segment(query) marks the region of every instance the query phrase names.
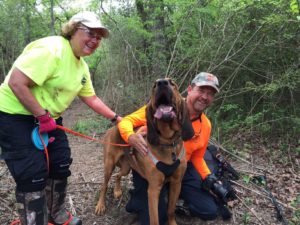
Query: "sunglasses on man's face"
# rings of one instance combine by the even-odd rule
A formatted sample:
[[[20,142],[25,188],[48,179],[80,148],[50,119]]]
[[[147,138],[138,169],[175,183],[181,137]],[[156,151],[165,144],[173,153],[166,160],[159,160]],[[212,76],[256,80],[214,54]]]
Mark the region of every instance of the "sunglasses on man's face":
[[[89,37],[90,38],[97,38],[95,39],[100,40],[102,39],[102,35],[101,34],[96,32],[97,31],[93,31],[86,27],[78,27],[78,29],[83,30]]]

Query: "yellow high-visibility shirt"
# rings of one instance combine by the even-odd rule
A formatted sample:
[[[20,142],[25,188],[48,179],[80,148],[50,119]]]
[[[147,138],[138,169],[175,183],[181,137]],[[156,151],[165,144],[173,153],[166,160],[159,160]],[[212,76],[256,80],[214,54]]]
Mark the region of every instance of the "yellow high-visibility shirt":
[[[39,39],[28,44],[23,51],[21,55],[17,58],[8,74],[0,87],[0,111],[12,114],[16,114],[31,115],[31,113],[25,108],[14,94],[8,85],[9,79],[14,68],[17,68],[36,84],[30,90],[41,106],[49,111],[52,117],[58,118],[69,106],[76,96],[93,96],[95,93],[91,80],[88,66],[82,57],[79,59],[75,57],[69,41],[61,36],[52,36],[40,39]]]

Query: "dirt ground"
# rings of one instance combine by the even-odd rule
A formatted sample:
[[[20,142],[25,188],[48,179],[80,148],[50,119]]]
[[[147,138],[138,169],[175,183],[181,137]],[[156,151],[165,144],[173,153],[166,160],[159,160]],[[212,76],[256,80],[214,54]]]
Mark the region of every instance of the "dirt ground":
[[[249,178],[255,175],[262,175],[264,170],[267,171],[268,179],[268,186],[280,204],[285,218],[292,224],[299,225],[300,211],[300,194],[299,155],[293,155],[289,152],[290,156],[284,162],[272,161],[272,152],[267,150],[258,140],[257,148],[251,149],[239,159],[235,157],[229,157],[230,162],[234,165],[237,170],[244,174],[243,176],[234,186],[240,199],[230,204],[233,216],[230,221],[225,222],[220,219],[209,222],[205,222],[199,219],[180,216],[177,215],[177,219],[178,225],[185,225],[190,224],[194,225],[207,224],[234,224],[238,225],[245,224],[284,224],[276,219],[276,212],[266,192],[264,192],[262,187],[249,183]],[[67,207],[73,214],[79,216],[83,221],[83,225],[123,225],[138,224],[135,220],[135,216],[127,213],[124,208],[128,198],[128,191],[132,186],[130,175],[122,181],[124,195],[119,199],[113,199],[112,187],[114,179],[110,182],[110,186],[107,197],[107,213],[103,216],[98,216],[94,214],[94,210],[98,197],[98,192],[103,180],[102,147],[100,143],[92,142],[75,136],[69,135],[69,139],[72,150],[73,163],[71,168],[72,172],[69,182],[69,187],[67,197]],[[15,184],[10,176],[3,160],[0,160],[0,225],[9,225],[11,221],[17,218],[14,204],[15,200],[14,193]],[[77,121],[95,115],[85,106],[75,101],[73,105],[67,111],[64,115],[64,126],[71,128]],[[247,143],[247,138],[240,137],[235,137],[242,144]],[[102,134],[90,134],[100,139]]]

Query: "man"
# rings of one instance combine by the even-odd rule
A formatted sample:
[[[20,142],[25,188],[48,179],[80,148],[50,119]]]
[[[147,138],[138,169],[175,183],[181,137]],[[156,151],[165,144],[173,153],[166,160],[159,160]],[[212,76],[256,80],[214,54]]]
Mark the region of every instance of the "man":
[[[206,164],[204,157],[211,133],[211,123],[204,113],[204,110],[212,104],[215,94],[219,92],[218,85],[218,78],[212,74],[205,72],[201,72],[194,78],[188,87],[186,101],[189,114],[195,134],[193,138],[184,142],[186,153],[186,158],[188,162],[186,173],[183,178],[180,196],[188,206],[190,214],[205,220],[211,220],[217,217],[218,206],[215,201],[213,196],[209,192],[213,187],[214,183],[218,182],[215,176],[211,172]],[[147,155],[147,145],[142,135],[134,133],[133,128],[139,126],[146,125],[145,106],[135,112],[125,117],[118,125],[122,138],[143,155]],[[141,224],[145,225],[149,224],[149,219],[147,201],[147,182],[134,171],[133,174],[134,189],[131,194],[131,199],[126,207],[128,212],[134,212],[138,213]],[[166,202],[165,197],[167,188],[163,188],[161,193],[159,206],[160,218],[160,224],[164,224],[166,220]]]
[[[109,119],[120,122],[120,117],[107,106],[95,93],[91,80],[89,69],[83,57],[93,54],[99,46],[102,38],[108,38],[109,30],[103,26],[97,15],[91,12],[83,12],[75,15],[63,26],[61,36],[54,36],[42,38],[28,44],[14,63],[5,80],[0,87],[0,146],[2,150],[2,155],[16,183],[16,198],[21,225],[48,225],[48,221],[55,225],[67,224],[72,225],[81,225],[82,221],[78,218],[71,215],[65,208],[65,201],[67,185],[67,178],[71,175],[70,166],[72,162],[71,151],[65,132],[56,128],[56,124],[62,125],[62,114],[70,105],[76,96],[96,112]],[[31,138],[31,133],[38,125],[39,133],[48,133],[50,137],[55,138],[44,151],[40,151],[34,144]]]

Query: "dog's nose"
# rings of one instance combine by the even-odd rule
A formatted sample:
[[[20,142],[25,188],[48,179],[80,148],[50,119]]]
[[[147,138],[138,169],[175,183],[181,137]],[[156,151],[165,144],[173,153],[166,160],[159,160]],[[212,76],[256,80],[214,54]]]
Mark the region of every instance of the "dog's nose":
[[[157,86],[161,87],[168,86],[169,82],[167,81],[169,80],[161,79],[157,81]]]

